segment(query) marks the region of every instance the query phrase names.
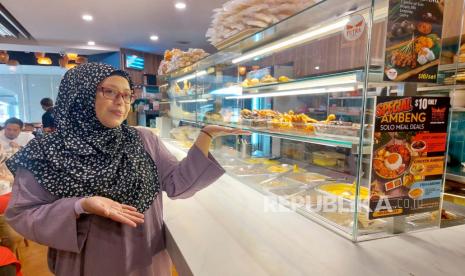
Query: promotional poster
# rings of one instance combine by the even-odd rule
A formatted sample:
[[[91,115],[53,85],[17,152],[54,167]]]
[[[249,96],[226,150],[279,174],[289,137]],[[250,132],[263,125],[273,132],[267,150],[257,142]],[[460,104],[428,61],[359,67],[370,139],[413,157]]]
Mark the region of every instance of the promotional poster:
[[[446,158],[447,132],[450,101],[449,97],[377,97],[374,140],[372,156],[372,164],[370,192],[370,209],[369,218],[371,219],[431,211],[439,209]]]
[[[384,71],[384,81],[420,82],[436,83],[440,59],[444,3],[438,0],[389,0],[389,6]]]

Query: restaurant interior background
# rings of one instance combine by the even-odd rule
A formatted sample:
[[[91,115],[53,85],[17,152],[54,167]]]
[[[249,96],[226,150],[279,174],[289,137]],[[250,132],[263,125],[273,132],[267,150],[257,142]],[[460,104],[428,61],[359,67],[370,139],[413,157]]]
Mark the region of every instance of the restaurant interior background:
[[[69,69],[86,62],[103,62],[128,71],[134,80],[137,98],[128,117],[128,124],[155,127],[170,149],[182,157],[194,142],[199,126],[217,124],[253,131],[252,137],[216,139],[211,151],[232,178],[211,186],[206,192],[191,200],[207,210],[201,217],[167,201],[167,213],[180,210],[193,222],[211,216],[223,223],[221,230],[210,234],[228,242],[231,235],[235,245],[250,239],[271,252],[260,260],[263,267],[277,261],[272,255],[292,253],[290,258],[281,258],[279,269],[309,269],[299,261],[307,252],[311,234],[311,224],[303,224],[294,215],[305,216],[305,223],[316,222],[354,242],[433,229],[465,225],[465,122],[465,23],[463,15],[465,0],[439,1],[433,13],[423,12],[418,22],[392,22],[397,11],[389,5],[397,0],[308,1],[282,0],[304,3],[285,16],[273,17],[266,25],[246,29],[230,37],[221,34],[226,28],[215,17],[229,9],[215,9],[237,0],[139,1],[86,0],[74,2],[55,0],[46,1],[2,0],[0,4],[0,124],[13,115],[28,123],[39,123],[43,112],[38,101],[45,97],[56,99],[61,78]],[[429,98],[441,103],[441,98],[452,97],[450,109],[447,101],[446,123],[440,134],[441,147],[431,157],[427,151],[426,138],[414,139],[416,132],[385,135],[375,130],[376,98],[380,104],[403,97],[416,97],[420,101]],[[434,209],[423,212],[407,206],[402,216],[369,213],[366,205],[358,205],[360,200],[390,196],[401,190],[404,199],[412,203],[425,194],[427,184],[435,185],[432,193]],[[314,194],[335,197],[334,191],[321,189],[323,181],[344,186],[337,196],[344,204],[355,203],[356,208],[343,215],[338,212],[309,211],[289,199],[304,195],[313,199]],[[194,228],[200,233],[209,232],[201,223],[180,225],[168,215],[167,225],[175,233],[180,256],[190,251],[179,264],[187,264],[193,269],[192,245],[183,234]],[[265,213],[262,199],[271,196],[293,211],[284,215]],[[417,66],[437,77],[437,82],[406,79],[418,77]],[[395,53],[418,51],[412,60],[396,62]],[[424,167],[412,160],[422,158],[433,167],[434,174],[426,175]],[[385,272],[396,257],[393,249],[384,265]],[[236,251],[214,251],[227,260]],[[258,24],[243,14],[233,18],[254,24]],[[385,165],[390,155],[401,158],[394,164]],[[294,229],[284,223],[288,220],[305,227]],[[243,0],[255,3],[248,8],[258,9],[261,1]],[[344,32],[359,22],[358,32]],[[286,244],[289,237],[303,247]],[[413,256],[403,265],[417,263]],[[428,112],[433,113],[434,104],[427,104]],[[346,244],[338,240],[333,250]],[[199,235],[194,238],[210,244]],[[323,243],[333,240],[325,236]],[[389,100],[376,97],[391,96]]]

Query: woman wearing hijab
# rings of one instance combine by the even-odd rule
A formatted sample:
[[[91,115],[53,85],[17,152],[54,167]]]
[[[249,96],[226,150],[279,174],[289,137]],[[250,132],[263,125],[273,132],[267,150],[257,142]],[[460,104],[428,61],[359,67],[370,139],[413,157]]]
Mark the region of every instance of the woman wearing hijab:
[[[54,133],[33,140],[9,160],[7,165],[15,175],[12,196],[6,214],[8,222],[24,237],[49,246],[49,266],[56,275],[91,275],[134,276],[169,275],[169,260],[164,249],[162,206],[162,190],[171,198],[187,198],[212,183],[225,172],[208,152],[211,139],[218,136],[248,134],[242,131],[218,126],[207,126],[202,131],[185,159],[179,162],[168,151],[160,140],[148,130],[129,127],[121,123],[126,119],[133,97],[131,80],[127,73],[107,65],[90,63],[79,66],[67,72],[61,82],[55,112],[57,129]]]

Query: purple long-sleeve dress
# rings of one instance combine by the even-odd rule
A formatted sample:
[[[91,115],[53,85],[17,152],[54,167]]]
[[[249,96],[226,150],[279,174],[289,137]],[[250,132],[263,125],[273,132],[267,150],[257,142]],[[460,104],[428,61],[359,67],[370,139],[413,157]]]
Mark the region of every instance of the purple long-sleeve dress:
[[[145,222],[136,228],[132,228],[102,217],[91,215],[83,215],[76,219],[74,204],[80,198],[66,198],[58,199],[42,188],[28,170],[22,168],[16,173],[12,196],[6,213],[6,217],[11,226],[26,238],[40,243],[49,246],[49,265],[54,274],[72,276],[76,275],[95,276],[111,275],[116,276],[141,276],[170,275],[169,259],[165,250],[163,222],[162,198],[161,193],[145,213]],[[138,129],[146,150],[150,154],[158,167],[160,184],[170,198],[186,198],[212,183],[225,172],[210,154],[208,158],[195,146],[191,148],[186,158],[179,162],[166,148],[160,140],[147,129]]]

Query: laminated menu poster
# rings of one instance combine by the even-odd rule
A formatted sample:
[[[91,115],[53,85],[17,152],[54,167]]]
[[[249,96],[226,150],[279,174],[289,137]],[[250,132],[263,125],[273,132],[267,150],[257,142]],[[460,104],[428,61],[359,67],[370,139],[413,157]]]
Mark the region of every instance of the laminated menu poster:
[[[384,70],[384,80],[389,81],[420,82],[437,83],[438,68],[440,60],[443,17],[444,1],[436,0],[389,0],[389,10],[387,24],[387,33]]]
[[[443,177],[446,158],[447,130],[450,101],[449,97],[377,97],[376,103],[375,122],[370,185],[369,214],[370,219],[402,215],[437,210],[439,206],[443,183]]]

